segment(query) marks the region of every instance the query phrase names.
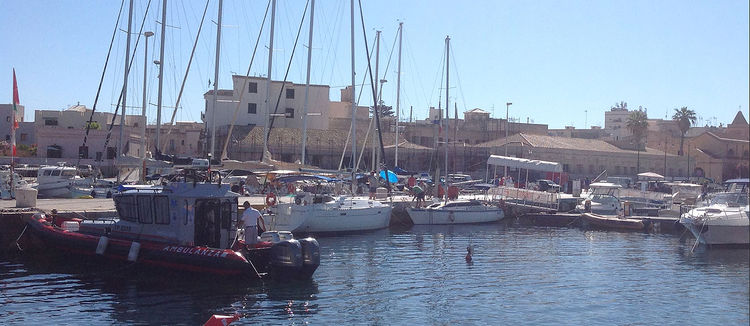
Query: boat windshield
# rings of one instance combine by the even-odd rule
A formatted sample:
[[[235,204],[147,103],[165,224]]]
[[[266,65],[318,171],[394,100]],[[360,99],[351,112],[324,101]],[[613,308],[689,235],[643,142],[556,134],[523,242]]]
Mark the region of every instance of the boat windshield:
[[[748,205],[748,193],[719,193],[712,197],[707,203],[709,205],[716,205],[714,204],[726,205],[730,207],[739,207]]]
[[[602,195],[614,196],[615,195],[618,188],[614,187],[592,187],[591,190],[592,198],[593,200],[593,196]]]
[[[615,197],[616,196],[605,194],[593,194],[590,198],[592,202],[603,204],[613,203],[615,204],[620,201]]]

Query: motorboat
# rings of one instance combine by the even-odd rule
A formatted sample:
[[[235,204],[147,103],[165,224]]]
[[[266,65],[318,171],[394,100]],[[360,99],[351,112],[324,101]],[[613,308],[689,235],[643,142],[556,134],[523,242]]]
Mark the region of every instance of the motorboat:
[[[483,223],[500,221],[505,217],[502,208],[477,200],[468,200],[460,199],[455,201],[435,203],[423,208],[406,208],[407,212],[412,221],[416,225],[455,224]]]
[[[695,237],[697,242],[708,246],[723,245],[733,245],[746,246],[750,244],[750,222],[748,217],[750,213],[749,196],[746,183],[739,191],[730,191],[715,194],[695,208],[682,215],[680,221]],[[733,185],[730,190],[737,190],[737,186]]]
[[[103,257],[109,262],[132,263],[150,268],[163,268],[183,273],[193,273],[216,276],[260,278],[270,277],[281,278],[310,278],[319,264],[319,245],[314,238],[294,239],[291,234],[281,237],[276,235],[276,241],[261,241],[273,238],[263,234],[259,242],[250,245],[238,239],[241,232],[237,229],[238,217],[238,194],[230,191],[229,185],[206,182],[172,182],[162,186],[140,187],[122,191],[112,197],[119,217],[93,220],[68,219],[42,214],[36,214],[26,219],[31,233],[47,247],[80,257],[92,259]]]
[[[12,172],[9,170],[0,170],[0,198],[5,199],[11,199],[14,195],[11,189],[11,179],[13,184],[12,189],[27,188],[33,187],[35,185],[30,184],[20,175],[18,173]],[[13,177],[11,178],[11,173],[13,173]]]
[[[72,194],[69,186],[76,181],[82,179],[78,174],[77,168],[68,166],[58,165],[60,166],[44,166],[39,169],[37,179],[37,188],[39,197],[54,198],[72,198]]]
[[[275,204],[265,218],[270,230],[285,231],[290,231],[294,233],[326,233],[367,231],[381,229],[388,227],[390,222],[392,207],[386,204],[373,200],[363,198],[344,196],[333,196],[326,194],[318,194],[307,192],[297,192],[291,202]]]
[[[608,182],[597,182],[589,185],[589,191],[582,203],[576,206],[577,210],[582,213],[587,212],[602,215],[621,215],[623,209],[619,197],[619,191],[622,187],[621,185]]]

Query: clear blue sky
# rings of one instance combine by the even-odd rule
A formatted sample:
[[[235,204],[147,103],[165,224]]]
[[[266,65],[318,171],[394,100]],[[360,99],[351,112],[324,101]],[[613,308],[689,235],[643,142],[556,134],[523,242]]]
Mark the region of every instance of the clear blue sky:
[[[382,30],[380,71],[382,76],[395,39],[399,20],[404,22],[402,69],[402,119],[408,119],[408,108],[413,105],[415,118],[425,119],[428,106],[436,106],[445,93],[441,84],[445,35],[451,36],[451,103],[458,102],[459,112],[478,107],[504,119],[506,102],[513,102],[509,116],[546,124],[551,127],[603,125],[604,114],[615,102],[626,101],[631,108],[646,107],[650,118],[670,117],[674,108],[686,106],[696,111],[701,124],[729,123],[740,108],[748,118],[749,99],[748,0],[696,1],[546,1],[412,1],[382,0],[363,2],[367,38],[371,45],[376,29]],[[0,103],[12,102],[11,68],[16,68],[22,104],[27,107],[26,121],[32,120],[34,109],[62,109],[78,102],[92,107],[121,1],[60,0],[52,1],[5,1],[0,12],[0,77],[0,87],[6,94]],[[350,83],[349,0],[318,0],[316,4],[312,83],[332,85],[331,100],[338,100],[339,89]],[[266,6],[266,1],[225,0],[219,88],[230,88],[232,73],[245,74]],[[205,1],[188,0],[168,3],[164,106],[174,105]],[[198,122],[204,106],[203,93],[209,89],[208,80],[213,79],[217,0],[212,0],[177,120]],[[272,78],[282,80],[305,3],[301,0],[278,1]],[[125,33],[118,32],[97,109],[111,112],[122,84],[124,69]],[[143,74],[143,43],[141,39],[130,79],[128,106],[140,106]],[[305,21],[288,80],[304,84],[308,22]],[[153,0],[144,28],[158,33],[150,39],[149,62],[158,59],[161,1]],[[393,53],[384,88],[384,102],[396,106],[396,53]],[[357,10],[356,48],[357,83],[361,82],[366,67],[362,32]],[[268,28],[266,24],[251,74],[266,75]],[[148,64],[148,102],[156,104],[157,84],[155,65]],[[136,0],[133,29],[137,33],[148,0]],[[156,120],[155,106],[148,106],[149,122]],[[119,26],[127,28],[127,2]],[[359,103],[369,105],[371,92],[366,92]],[[128,108],[128,114],[139,114],[141,108]]]

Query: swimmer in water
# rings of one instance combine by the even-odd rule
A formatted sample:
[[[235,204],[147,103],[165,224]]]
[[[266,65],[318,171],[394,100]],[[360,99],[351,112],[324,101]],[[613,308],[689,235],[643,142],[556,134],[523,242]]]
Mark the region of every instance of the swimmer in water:
[[[465,257],[465,259],[467,263],[471,263],[472,261],[472,250],[471,246],[467,246],[467,253]]]

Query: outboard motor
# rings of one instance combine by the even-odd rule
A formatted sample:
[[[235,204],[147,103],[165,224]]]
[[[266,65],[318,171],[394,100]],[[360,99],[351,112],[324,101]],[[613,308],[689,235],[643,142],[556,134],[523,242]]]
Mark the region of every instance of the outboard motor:
[[[278,279],[286,279],[293,278],[301,272],[303,264],[302,259],[302,251],[300,242],[294,239],[278,241],[272,245],[270,262],[271,272],[274,277]]]
[[[301,245],[302,257],[302,270],[298,278],[306,279],[311,278],[313,274],[320,264],[320,247],[316,239],[309,237],[304,239],[300,239],[299,241]]]

